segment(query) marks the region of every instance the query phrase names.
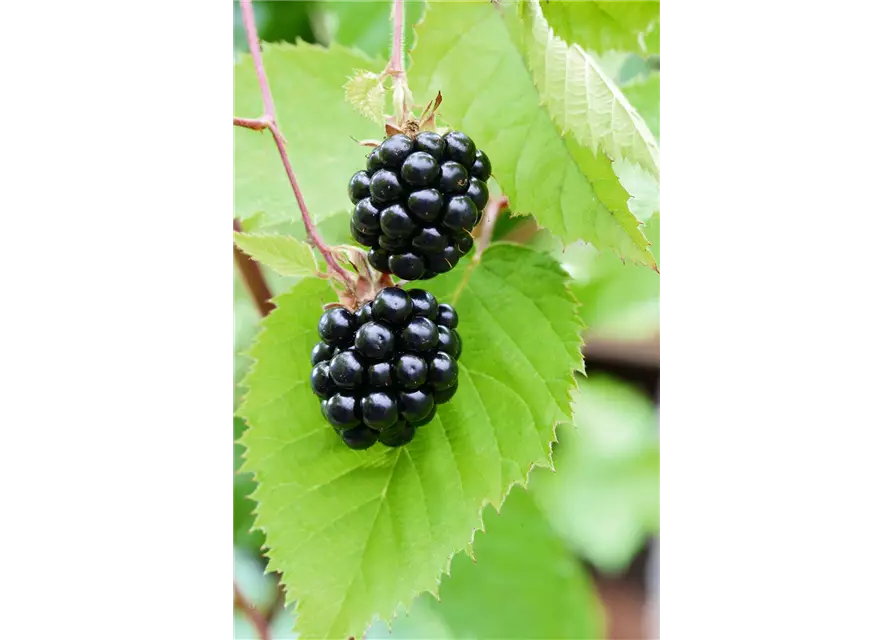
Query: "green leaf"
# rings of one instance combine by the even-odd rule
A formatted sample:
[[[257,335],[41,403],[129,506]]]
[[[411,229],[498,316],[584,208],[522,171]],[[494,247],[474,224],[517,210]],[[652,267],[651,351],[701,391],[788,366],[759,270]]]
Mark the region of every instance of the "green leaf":
[[[452,126],[466,131],[490,157],[495,177],[512,203],[513,211],[534,213],[539,223],[568,243],[581,239],[640,264],[654,265],[647,241],[628,205],[629,196],[612,169],[612,160],[628,159],[659,178],[657,145],[644,124],[609,78],[603,75],[593,59],[577,46],[569,47],[551,33],[536,4],[515,6],[507,3],[496,6],[486,3],[431,4],[417,30],[418,44],[412,53],[413,63],[409,73],[417,96],[435,95],[439,89],[445,98],[440,111]]]
[[[605,636],[604,613],[594,594],[591,583],[579,561],[565,546],[562,540],[551,528],[540,509],[526,491],[516,488],[511,491],[500,513],[489,507],[484,516],[485,531],[476,534],[474,550],[476,565],[469,557],[459,557],[452,564],[450,575],[441,582],[439,603],[429,596],[419,599],[410,609],[408,618],[398,617],[394,625],[393,636],[407,638],[600,638]],[[388,638],[380,624],[369,637]],[[532,483],[537,476],[547,471],[534,471]]]
[[[358,71],[348,82],[345,86],[345,98],[360,114],[376,123],[382,123],[384,119],[384,107],[385,91],[382,81],[377,74],[367,71]]]
[[[624,159],[640,164],[654,176],[659,177],[659,152],[656,142],[644,123],[608,75],[604,73],[592,57],[577,45],[570,45],[555,35],[543,18],[539,2],[520,2],[519,7],[529,30],[524,33],[528,61],[535,83],[561,131],[570,131],[579,142],[589,149],[602,148],[614,160]]]
[[[622,571],[649,536],[659,530],[659,490],[660,460],[656,410],[648,398],[629,385],[605,376],[581,380],[575,404],[575,427],[566,423],[559,426],[560,441],[554,453],[557,472],[553,474],[536,474],[531,482],[532,492],[554,526],[570,544],[594,564],[607,571]]]
[[[264,43],[263,57],[277,111],[277,121],[288,144],[287,150],[311,216],[317,221],[343,211],[349,203],[346,192],[350,173],[365,166],[366,150],[352,140],[383,137],[383,126],[377,126],[352,109],[344,100],[344,84],[358,68],[382,69],[385,63],[336,45],[326,49],[301,42],[295,45]],[[262,211],[267,225],[300,219],[300,212],[276,147],[269,132],[258,132],[234,126],[234,216],[245,219]],[[234,66],[234,114],[241,117],[259,117],[263,111],[258,83],[250,56],[242,55]]]
[[[293,277],[303,277],[315,275],[318,271],[318,267],[310,245],[291,236],[267,233],[253,234],[234,232],[234,241],[241,249],[255,260],[264,264],[273,269],[281,275]]]
[[[347,449],[320,415],[319,402],[309,389],[310,351],[318,339],[316,328],[322,305],[335,299],[327,284],[313,277],[299,281],[292,291],[279,297],[251,353],[256,362],[245,380],[248,391],[239,412],[250,425],[241,441],[246,446],[245,469],[256,475],[257,525],[265,530],[271,569],[282,572],[288,601],[298,601],[297,630],[305,637],[359,637],[375,615],[390,619],[399,603],[408,604],[420,591],[436,591],[439,578],[456,552],[466,549],[480,523],[484,504],[500,505],[512,484],[524,484],[533,465],[549,466],[555,424],[569,414],[573,371],[582,369],[576,304],[566,288],[566,275],[551,257],[515,245],[493,245],[469,275],[473,262],[431,281],[428,286],[440,301],[455,301],[463,344],[458,392],[408,446],[395,450],[378,445],[364,452]]]
[[[645,55],[659,54],[660,34],[660,3],[655,1],[566,2],[552,1],[543,4],[543,13],[549,24],[561,38],[568,42],[576,43],[587,49],[600,54],[610,50],[635,52]]]
[[[392,27],[391,16],[392,2],[382,0],[372,1],[367,0],[351,1],[335,0],[316,4],[317,23],[321,24],[329,41],[334,41],[347,46],[356,47],[371,55],[384,58],[389,57],[392,44]],[[412,43],[412,31],[408,27],[420,19],[426,3],[413,0],[405,0],[404,5],[405,15],[404,19],[406,46],[410,47]]]

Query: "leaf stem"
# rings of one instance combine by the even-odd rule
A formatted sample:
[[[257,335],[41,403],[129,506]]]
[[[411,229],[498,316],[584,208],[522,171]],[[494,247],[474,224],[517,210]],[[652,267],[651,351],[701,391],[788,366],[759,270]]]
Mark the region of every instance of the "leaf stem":
[[[271,636],[268,621],[253,605],[251,605],[238,587],[234,581],[234,606],[244,613],[256,630],[260,640],[270,640]]]
[[[274,309],[271,292],[259,264],[253,260],[234,243],[233,248],[234,257],[241,276],[261,316],[266,316]],[[238,220],[233,219],[233,230],[241,232],[241,226]]]
[[[311,218],[286,151],[286,142],[279,129],[275,117],[275,109],[269,83],[264,69],[251,0],[239,0],[250,50],[261,91],[264,110],[264,115],[260,119],[233,118],[234,125],[259,130],[268,129],[272,134],[301,213],[308,239],[319,250],[330,270],[347,286],[351,279],[348,273],[336,262],[329,248],[319,235]]]
[[[479,228],[480,232],[476,240],[476,252],[466,270],[462,280],[454,292],[450,303],[455,305],[462,291],[467,285],[473,271],[481,261],[484,252],[490,244],[498,215],[502,209],[508,206],[509,202],[505,195],[495,198],[491,197],[485,207],[481,223]]]

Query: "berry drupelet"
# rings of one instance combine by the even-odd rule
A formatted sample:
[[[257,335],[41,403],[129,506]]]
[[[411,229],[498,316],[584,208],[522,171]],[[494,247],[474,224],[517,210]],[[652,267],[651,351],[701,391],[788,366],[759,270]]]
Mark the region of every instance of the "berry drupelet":
[[[436,415],[437,405],[448,401],[456,392],[458,385],[458,360],[463,345],[457,331],[458,315],[452,306],[439,303],[430,292],[422,289],[405,290],[388,286],[354,313],[342,307],[330,308],[323,313],[317,326],[321,341],[311,351],[310,387],[321,400],[322,413],[347,446],[353,449],[365,449],[379,441],[390,448],[409,444],[418,429],[431,421]]]
[[[366,169],[355,173],[349,181],[348,193],[355,207],[350,226],[354,240],[369,248],[368,260],[375,269],[408,280],[427,279],[450,270],[473,248],[472,230],[480,220],[489,195],[487,184],[491,171],[490,160],[465,133],[454,131],[442,135],[425,130],[414,138],[402,133],[387,138],[368,155]]]

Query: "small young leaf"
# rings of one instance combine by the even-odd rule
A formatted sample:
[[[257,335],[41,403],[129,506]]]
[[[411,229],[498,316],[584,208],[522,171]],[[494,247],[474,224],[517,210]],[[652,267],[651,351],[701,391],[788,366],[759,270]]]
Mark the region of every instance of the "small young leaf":
[[[382,82],[377,74],[367,71],[357,71],[345,86],[345,99],[363,116],[379,124],[384,121],[384,108],[385,90]]]
[[[284,276],[297,277],[314,276],[318,271],[318,267],[310,245],[291,236],[267,233],[253,234],[233,232],[234,242],[246,253],[256,260],[264,264]]]
[[[591,57],[577,46],[568,46],[551,32],[536,3],[494,5],[483,3],[430,4],[417,30],[418,44],[412,53],[413,63],[410,72],[418,95],[430,96],[443,91],[442,116],[454,127],[467,132],[492,160],[493,174],[511,200],[513,210],[522,213],[535,212],[538,221],[567,243],[582,239],[601,249],[612,249],[624,259],[654,267],[647,241],[628,205],[629,195],[612,169],[612,160],[623,158],[641,165],[659,179],[658,147],[644,123]]]
[[[245,382],[248,391],[239,413],[250,424],[241,441],[246,448],[244,469],[257,479],[257,524],[266,534],[271,569],[282,572],[289,602],[298,601],[297,628],[302,637],[359,637],[376,614],[389,620],[400,602],[406,605],[421,591],[434,591],[455,552],[464,550],[479,527],[484,504],[500,505],[512,484],[525,484],[532,465],[549,466],[555,424],[569,416],[573,371],[581,369],[580,324],[565,274],[551,257],[517,245],[491,245],[475,269],[471,261],[427,284],[439,301],[454,303],[460,318],[459,330],[463,343],[458,392],[405,448],[389,449],[379,444],[366,451],[349,450],[320,415],[319,401],[309,389],[310,351],[318,339],[316,328],[323,304],[334,301],[332,288],[317,278],[305,278],[276,300],[276,308],[263,322],[263,329],[250,354],[256,361]]]
[[[634,52],[644,55],[658,54],[660,37],[660,2],[650,1],[608,2],[587,1],[575,2],[547,2],[542,5],[543,14],[550,25],[561,38],[570,43],[576,43],[587,49],[599,54],[612,50]]]

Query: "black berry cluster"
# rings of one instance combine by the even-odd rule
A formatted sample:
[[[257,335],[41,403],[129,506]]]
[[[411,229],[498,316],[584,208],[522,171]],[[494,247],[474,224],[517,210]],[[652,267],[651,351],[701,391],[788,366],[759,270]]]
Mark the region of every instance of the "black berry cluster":
[[[351,222],[352,236],[362,245],[369,247],[368,260],[375,269],[408,280],[427,279],[451,270],[473,247],[472,229],[479,222],[489,195],[486,183],[491,173],[490,160],[465,133],[452,131],[442,136],[425,130],[413,138],[401,133],[387,138],[368,155],[367,169],[354,174],[349,181],[349,196],[355,207]]]
[[[436,405],[446,402],[455,394],[458,384],[458,361],[461,351],[461,340],[457,331],[458,317],[454,308],[446,304],[439,304],[430,292],[421,289],[405,290],[390,286],[380,291],[375,298],[354,313],[343,307],[330,308],[323,313],[318,326],[321,341],[314,348],[311,355],[312,368],[310,379],[313,392],[322,399],[322,413],[349,448],[366,449],[378,441],[390,447],[404,446],[413,439],[416,429],[430,422],[436,414]]]

